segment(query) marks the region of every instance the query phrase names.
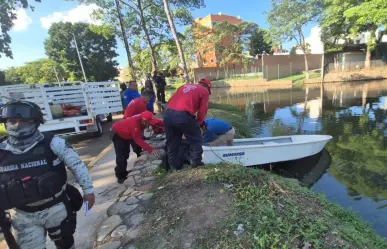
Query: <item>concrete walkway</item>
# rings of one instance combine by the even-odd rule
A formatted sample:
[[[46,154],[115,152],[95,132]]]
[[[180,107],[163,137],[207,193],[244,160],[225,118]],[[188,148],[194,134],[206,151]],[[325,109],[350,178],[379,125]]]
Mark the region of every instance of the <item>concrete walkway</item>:
[[[125,191],[130,184],[134,185],[134,181],[127,180],[124,184],[118,184],[114,174],[115,160],[115,153],[113,148],[89,171],[93,180],[96,198],[96,202],[91,213],[86,217],[84,208],[78,212],[77,218],[77,229],[75,235],[75,241],[76,249],[92,249],[95,242],[98,230],[103,221],[107,218],[107,210],[112,204],[116,202],[117,197],[117,193],[123,193],[120,191]],[[129,161],[128,169],[133,168],[133,164],[136,159],[135,155],[131,153]],[[57,249],[48,238],[47,249]]]

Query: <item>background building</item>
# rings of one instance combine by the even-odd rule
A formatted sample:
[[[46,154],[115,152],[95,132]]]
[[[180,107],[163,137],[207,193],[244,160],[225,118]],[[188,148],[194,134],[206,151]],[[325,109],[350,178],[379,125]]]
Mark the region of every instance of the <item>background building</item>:
[[[210,43],[202,46],[201,48],[197,48],[197,53],[196,51],[198,62],[198,67],[219,67],[222,59],[221,54],[217,50],[218,45],[224,46],[228,46],[226,45],[231,42],[226,38],[219,44],[214,44]],[[226,15],[221,14],[223,13],[218,13],[218,15],[211,14],[203,18],[199,18],[195,19],[195,23],[210,29],[211,31],[215,25],[220,22],[228,22],[235,25],[242,23],[241,17],[237,17]],[[201,35],[199,32],[195,35]]]

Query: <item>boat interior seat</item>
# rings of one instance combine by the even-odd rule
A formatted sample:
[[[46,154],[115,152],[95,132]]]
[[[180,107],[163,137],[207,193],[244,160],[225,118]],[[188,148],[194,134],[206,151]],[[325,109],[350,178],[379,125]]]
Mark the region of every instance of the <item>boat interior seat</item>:
[[[271,138],[266,140],[250,141],[239,142],[235,143],[234,141],[234,146],[237,145],[257,145],[261,144],[262,145],[279,144],[290,143],[292,142],[292,138],[291,137],[287,137],[285,138],[278,138],[280,139]]]

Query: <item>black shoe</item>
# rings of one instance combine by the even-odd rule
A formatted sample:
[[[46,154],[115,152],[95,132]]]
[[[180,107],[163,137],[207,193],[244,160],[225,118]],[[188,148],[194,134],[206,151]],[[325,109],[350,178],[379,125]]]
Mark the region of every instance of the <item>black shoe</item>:
[[[118,178],[117,181],[119,184],[123,184],[127,178],[127,177],[123,178]]]
[[[198,163],[192,163],[191,166],[192,168],[196,168],[204,165],[204,163],[202,162]]]

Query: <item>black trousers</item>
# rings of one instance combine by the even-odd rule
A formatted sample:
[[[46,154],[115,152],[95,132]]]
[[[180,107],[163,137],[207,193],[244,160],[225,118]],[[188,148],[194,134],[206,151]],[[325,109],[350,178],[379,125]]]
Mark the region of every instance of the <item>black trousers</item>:
[[[162,102],[163,103],[167,102],[165,100],[165,86],[158,86],[156,90],[157,90],[157,100]]]
[[[133,150],[137,155],[137,157],[139,157],[142,150],[133,140],[127,140],[123,139],[116,134],[115,133],[112,140],[113,142],[116,155],[116,161],[115,174],[117,178],[118,179],[122,179],[126,178],[128,174],[127,167],[127,160],[129,159],[130,151],[130,146],[131,146]]]
[[[167,153],[168,157],[169,165],[175,169],[181,169],[183,165],[182,157],[181,157],[180,153],[182,142],[182,135],[186,136],[186,141],[189,145],[190,149],[189,153],[190,163],[192,165],[199,165],[202,161],[202,155],[203,151],[202,146],[202,138],[200,128],[195,118],[186,112],[176,111],[168,109],[164,112],[164,127],[166,135],[167,143]]]

